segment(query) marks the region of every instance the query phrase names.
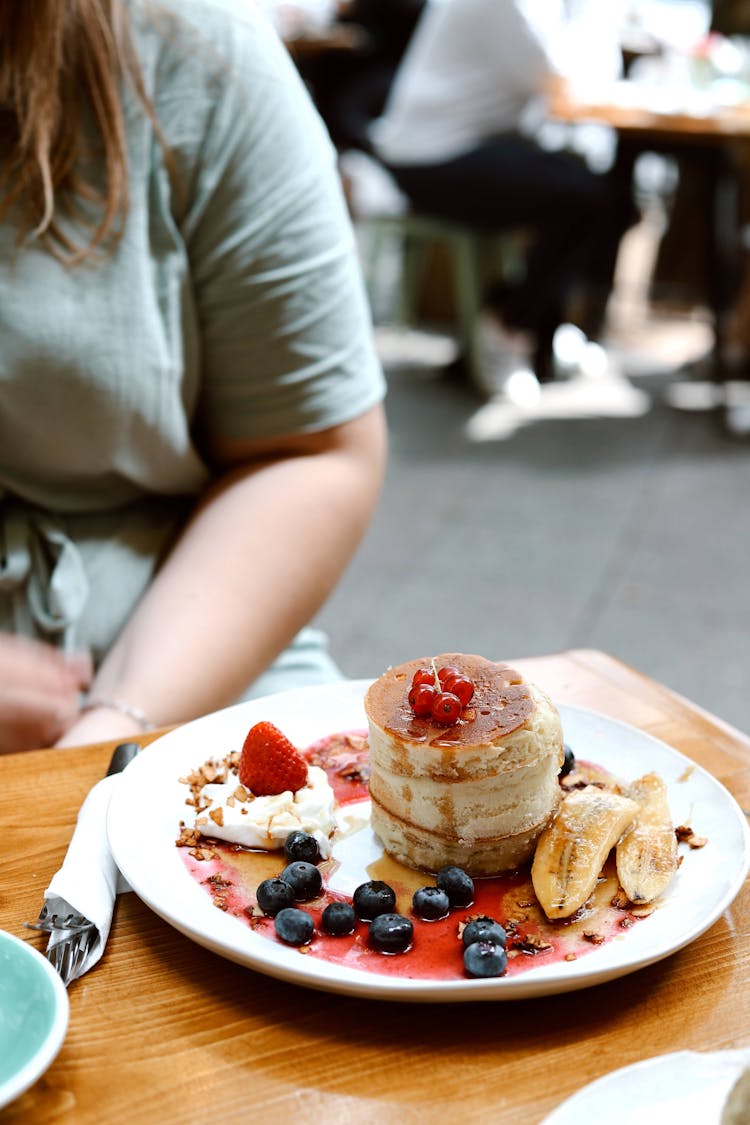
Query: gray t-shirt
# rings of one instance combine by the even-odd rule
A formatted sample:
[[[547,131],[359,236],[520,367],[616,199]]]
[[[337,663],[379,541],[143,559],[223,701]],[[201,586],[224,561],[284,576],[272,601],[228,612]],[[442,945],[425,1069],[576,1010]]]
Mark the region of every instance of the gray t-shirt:
[[[177,174],[171,177],[156,133],[133,94],[125,94],[130,170],[130,206],[122,238],[114,252],[70,270],[32,239],[16,254],[13,223],[0,224],[0,626],[92,648],[96,657],[108,647],[149,580],[157,558],[194,497],[211,477],[201,455],[201,434],[252,438],[322,429],[355,417],[379,401],[384,393],[351,229],[336,172],[335,154],[289,57],[270,26],[247,0],[129,0],[132,28],[143,77]]]

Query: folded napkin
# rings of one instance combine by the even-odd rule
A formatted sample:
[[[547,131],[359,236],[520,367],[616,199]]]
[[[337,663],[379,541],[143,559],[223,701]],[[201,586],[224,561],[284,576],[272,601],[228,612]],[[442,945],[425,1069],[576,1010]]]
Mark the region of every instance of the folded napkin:
[[[109,801],[123,765],[117,763],[117,772],[109,774],[92,788],[80,809],[75,830],[62,866],[52,879],[45,893],[48,913],[63,919],[71,914],[81,915],[96,927],[85,955],[71,979],[77,978],[94,966],[102,956],[110,930],[116,895],[131,889],[119,872],[110,850],[106,830],[106,820]],[[70,931],[52,930],[47,953],[69,937]],[[127,759],[140,749],[134,744],[125,744],[132,749]]]

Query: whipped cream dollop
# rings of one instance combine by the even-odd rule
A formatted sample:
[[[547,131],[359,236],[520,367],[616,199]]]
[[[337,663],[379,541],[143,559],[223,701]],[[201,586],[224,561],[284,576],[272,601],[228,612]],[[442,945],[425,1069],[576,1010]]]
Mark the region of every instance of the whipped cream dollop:
[[[288,790],[276,795],[256,796],[239,783],[237,774],[229,773],[226,780],[204,784],[201,789],[199,806],[195,812],[192,826],[204,836],[251,848],[270,850],[280,849],[291,831],[302,830],[315,838],[324,858],[330,854],[330,837],[336,826],[333,790],[323,769],[309,765],[307,784],[295,792]]]

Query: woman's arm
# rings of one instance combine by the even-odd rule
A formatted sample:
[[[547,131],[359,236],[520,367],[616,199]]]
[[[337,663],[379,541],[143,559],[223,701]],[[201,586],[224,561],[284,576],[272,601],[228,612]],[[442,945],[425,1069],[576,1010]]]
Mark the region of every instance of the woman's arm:
[[[99,670],[91,690],[92,698],[122,701],[143,712],[156,726],[177,723],[232,703],[318,611],[346,567],[367,526],[379,496],[385,461],[386,438],[383,409],[379,406],[354,420],[321,432],[260,441],[226,440],[214,443],[208,454],[225,470],[198,505],[161,570]],[[138,723],[119,711],[102,707],[84,713],[58,742],[59,746],[126,736],[138,731]]]
[[[316,613],[344,570],[370,519],[382,482],[385,440],[382,408],[369,408],[383,397],[383,381],[372,339],[369,313],[331,145],[284,48],[250,6],[246,15],[220,17],[206,29],[208,48],[178,59],[178,74],[193,75],[212,111],[166,131],[189,193],[179,212],[200,339],[184,341],[200,377],[189,421],[200,452],[216,471],[214,484],[200,501],[169,556],[97,672],[91,698],[126,703],[158,726],[178,722],[234,702]],[[126,736],[138,730],[137,721],[113,708],[86,711],[65,734],[62,744]]]

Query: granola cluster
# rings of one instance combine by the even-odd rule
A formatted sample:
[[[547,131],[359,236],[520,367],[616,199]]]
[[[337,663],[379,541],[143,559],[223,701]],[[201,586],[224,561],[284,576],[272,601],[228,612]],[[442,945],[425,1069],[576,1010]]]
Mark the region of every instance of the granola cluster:
[[[208,759],[188,775],[177,780],[189,787],[189,794],[185,801],[186,805],[195,809],[197,813],[207,813],[196,817],[195,827],[188,827],[181,821],[176,846],[191,848],[190,855],[199,860],[207,860],[215,858],[217,854],[213,848],[207,846],[200,831],[201,827],[207,825],[210,818],[218,827],[223,824],[223,807],[211,808],[213,801],[205,792],[205,785],[225,783],[232,774],[237,774],[239,765],[239,752],[233,751],[220,760]],[[253,800],[253,795],[240,784],[225,802],[233,807],[238,803],[247,803]]]

